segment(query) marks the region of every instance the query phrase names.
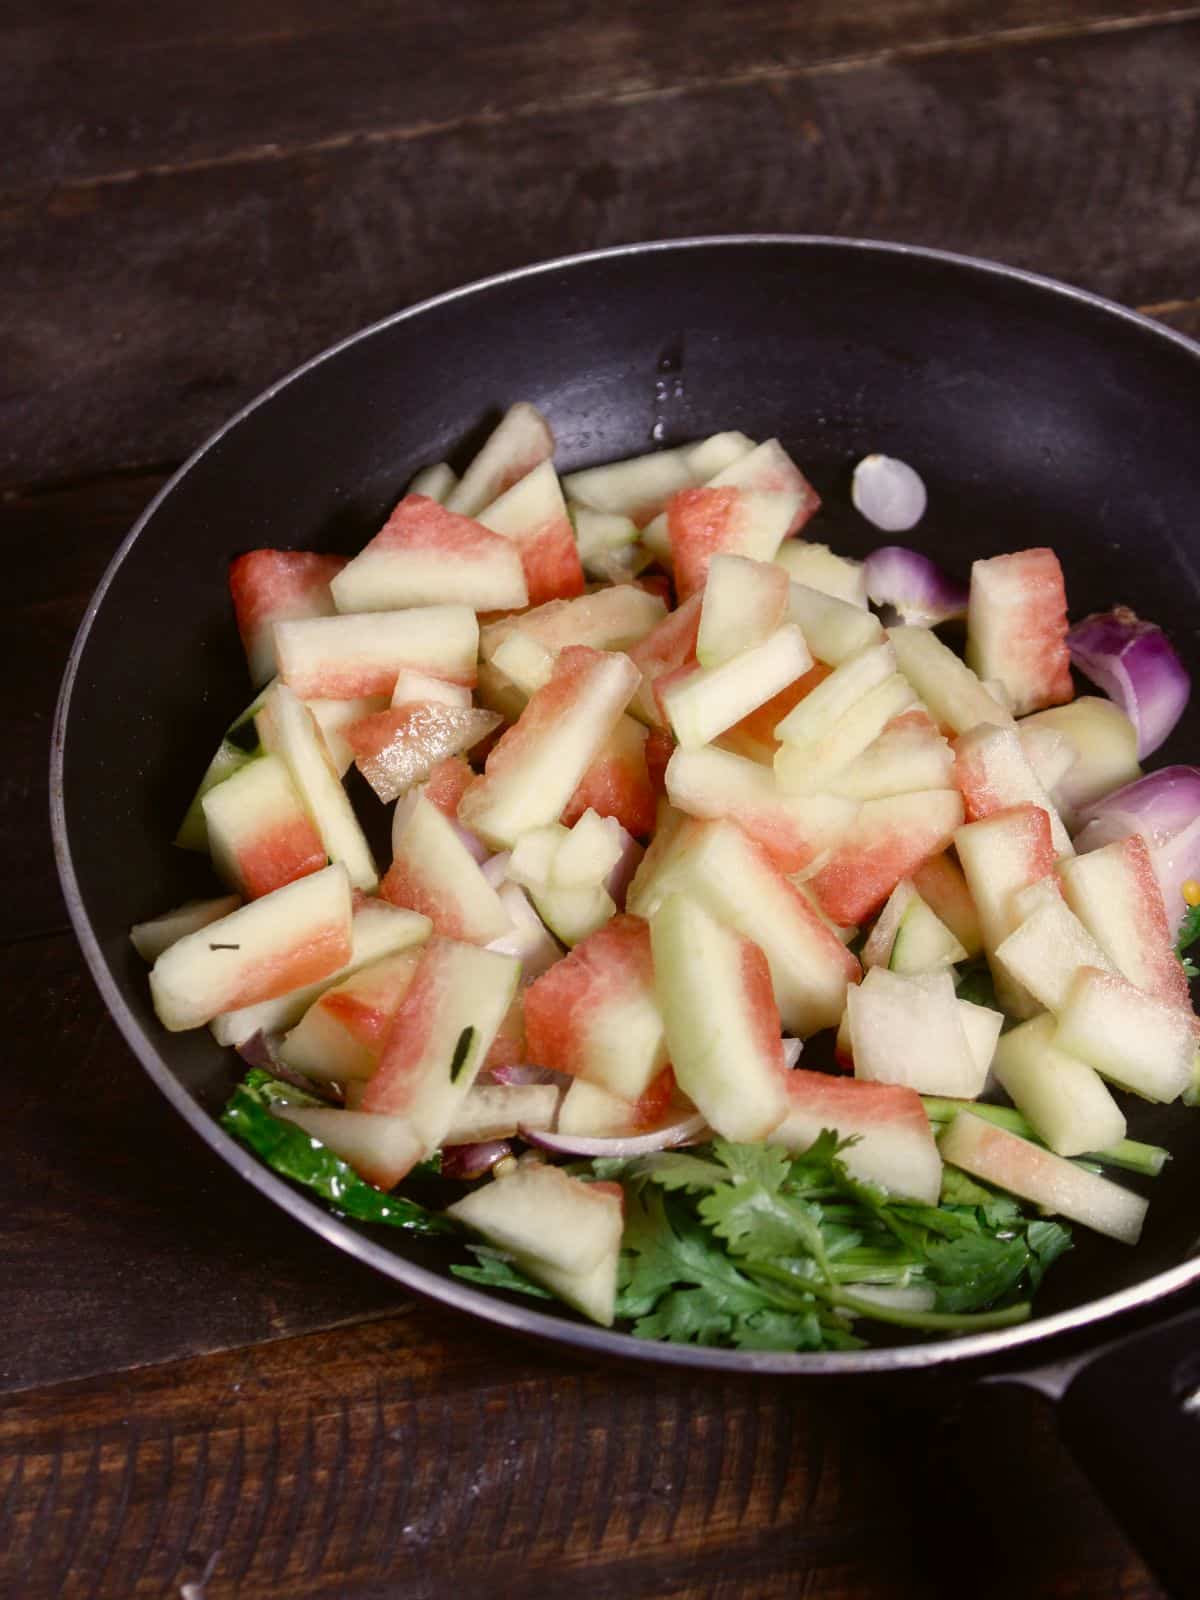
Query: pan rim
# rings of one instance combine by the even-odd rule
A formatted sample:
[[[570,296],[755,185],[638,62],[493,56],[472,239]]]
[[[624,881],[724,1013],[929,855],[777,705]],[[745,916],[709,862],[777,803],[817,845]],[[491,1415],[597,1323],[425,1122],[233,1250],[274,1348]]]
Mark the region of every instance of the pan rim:
[[[1022,284],[1086,306],[1141,329],[1200,362],[1200,343],[1116,302],[1060,280],[989,259],[922,246],[820,234],[751,233],[690,236],[628,244],[547,259],[482,278],[400,309],[328,346],[269,385],[206,438],[153,497],[116,550],[87,605],[73,641],[58,696],[51,740],[50,785],[51,828],[57,869],[71,923],[107,1009],[139,1062],[171,1105],[218,1156],[282,1210],[325,1240],[415,1293],[509,1331],[568,1346],[586,1356],[730,1373],[830,1378],[928,1368],[994,1358],[1092,1326],[1164,1298],[1200,1280],[1200,1256],[1195,1256],[1126,1288],[1018,1326],[941,1341],[847,1352],[790,1353],[728,1350],[654,1342],[520,1306],[410,1261],[323,1209],[256,1160],[182,1085],[119,991],[84,906],[67,833],[63,791],[65,742],[73,690],[94,621],[125,559],[164,502],[208,452],[245,419],[289,385],[344,350],[396,324],[511,283],[611,259],[747,246],[837,250],[923,259]]]

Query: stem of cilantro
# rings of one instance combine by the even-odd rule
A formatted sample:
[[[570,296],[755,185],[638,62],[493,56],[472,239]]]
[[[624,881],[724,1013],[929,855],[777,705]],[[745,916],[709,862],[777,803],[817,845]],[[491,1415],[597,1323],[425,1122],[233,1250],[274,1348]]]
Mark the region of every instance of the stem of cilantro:
[[[1026,1118],[1014,1108],[979,1102],[969,1102],[923,1095],[922,1100],[930,1120],[934,1124],[947,1124],[960,1110],[967,1109],[973,1114],[1039,1145],[1044,1145]],[[1170,1155],[1165,1148],[1126,1139],[1103,1151],[1091,1152],[1080,1158],[1080,1164],[1091,1163],[1114,1167],[1152,1177],[1159,1176]]]
[[[1004,1308],[972,1313],[949,1313],[909,1311],[893,1307],[884,1307],[875,1302],[861,1300],[844,1290],[833,1291],[831,1298],[843,1309],[865,1317],[899,1326],[928,1331],[981,1331],[1012,1326],[1028,1320],[1032,1310],[1029,1302],[1019,1302]],[[818,1285],[814,1290],[819,1296],[822,1290]]]
[[[912,1263],[896,1264],[845,1263],[837,1261],[831,1264],[831,1277],[834,1282],[908,1285],[913,1276],[913,1267]]]
[[[925,1312],[882,1306],[875,1302],[860,1299],[844,1288],[815,1280],[803,1282],[786,1270],[764,1261],[747,1261],[744,1269],[757,1279],[766,1279],[780,1290],[791,1290],[793,1295],[779,1295],[783,1299],[794,1298],[797,1308],[803,1308],[807,1297],[816,1297],[836,1309],[897,1326],[934,1332],[981,1331],[1015,1325],[1028,1320],[1032,1310],[1029,1302],[1020,1302],[1000,1309],[967,1313]]]

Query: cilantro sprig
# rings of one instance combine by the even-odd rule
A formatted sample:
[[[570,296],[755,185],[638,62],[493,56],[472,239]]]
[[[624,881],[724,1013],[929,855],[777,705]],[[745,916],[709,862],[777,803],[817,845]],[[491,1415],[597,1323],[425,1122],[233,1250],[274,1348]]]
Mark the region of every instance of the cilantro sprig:
[[[1186,952],[1200,940],[1200,905],[1189,907],[1182,922],[1176,943],[1176,952],[1184,967],[1185,973],[1190,980],[1200,974],[1200,970]]]
[[[666,1151],[639,1158],[592,1160],[570,1169],[586,1179],[620,1181],[625,1191],[625,1224],[618,1281],[617,1320],[638,1337],[679,1343],[775,1351],[849,1350],[866,1344],[859,1327],[868,1321],[926,1333],[964,1333],[1023,1321],[1046,1270],[1072,1244],[1069,1230],[1059,1223],[1027,1217],[1016,1201],[947,1166],[938,1206],[903,1203],[849,1173],[844,1156],[853,1143],[827,1131],[802,1155],[773,1146],[736,1144],[719,1139],[690,1151]],[[401,1194],[384,1194],[367,1183],[330,1149],[272,1113],[279,1104],[318,1103],[302,1090],[255,1068],[237,1086],[221,1122],[279,1173],[315,1192],[343,1216],[462,1241],[475,1259],[450,1264],[452,1274],[494,1290],[552,1299],[504,1251],[464,1241],[455,1222]]]
[[[638,1337],[711,1345],[788,1350],[846,1349],[865,1343],[854,1329],[859,1318],[929,1332],[964,1332],[1011,1324],[1028,1318],[1031,1297],[1049,1265],[1071,1245],[1070,1232],[1060,1224],[1027,1219],[1017,1204],[948,1169],[948,1194],[938,1207],[899,1203],[850,1175],[842,1157],[849,1143],[827,1131],[800,1157],[775,1147],[736,1145],[720,1140],[694,1153],[668,1152],[627,1162],[592,1163],[595,1176],[623,1182],[627,1206],[618,1309]],[[883,1289],[912,1289],[920,1284],[932,1295],[932,1307],[884,1297]]]

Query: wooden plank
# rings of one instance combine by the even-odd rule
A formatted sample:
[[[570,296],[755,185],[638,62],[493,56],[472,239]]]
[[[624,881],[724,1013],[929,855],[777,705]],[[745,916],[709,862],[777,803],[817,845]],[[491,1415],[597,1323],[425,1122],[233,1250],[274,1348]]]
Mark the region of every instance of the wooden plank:
[[[1200,339],[1200,299],[1191,299],[1152,303],[1141,307],[1143,312],[1193,339]]]
[[[194,1136],[146,1077],[111,1023],[71,935],[7,947],[1,1005],[5,1043],[5,1115],[0,1121],[0,1279],[6,1286],[0,1329],[0,1392],[287,1335],[393,1309],[404,1300],[398,1287],[328,1247],[254,1194]]]
[[[963,1392],[953,1379],[869,1386],[759,1383],[569,1367],[555,1356],[425,1311],[345,1331],[132,1374],[120,1384],[92,1382],[16,1397],[0,1419],[0,1587],[27,1600],[203,1594],[209,1600],[305,1594],[351,1600],[487,1600],[507,1592],[604,1600],[783,1600],[916,1600],[947,1592],[1008,1599],[1119,1593],[1127,1600],[1162,1598],[1058,1442],[1047,1414],[1030,1396]]]
[[[872,64],[759,81],[704,84],[624,101],[457,125],[410,138],[256,159],[17,200],[0,215],[0,253],[9,287],[0,319],[6,349],[0,483],[31,482],[178,457],[266,382],[324,344],[397,306],[467,279],[551,254],[643,237],[741,229],[829,231],[901,239],[987,254],[1069,278],[1130,302],[1195,298],[1195,205],[1200,171],[1194,85],[1200,72],[1200,24],[1183,24]]]
[[[0,101],[6,106],[7,189],[15,193],[52,185],[117,181],[153,170],[325,149],[356,139],[409,139],[430,129],[589,106],[612,99],[669,94],[700,83],[778,81],[881,56],[912,58],[1014,35],[1051,39],[1082,31],[1122,29],[1196,8],[1139,5],[1120,0],[1073,0],[1048,14],[1043,0],[879,0],[847,7],[842,0],[812,0],[801,8],[751,0],[739,7],[735,26],[718,0],[674,0],[649,8],[635,0],[580,6],[557,0],[524,0],[517,15],[486,0],[461,0],[450,17],[427,5],[380,6],[376,0],[305,0],[282,7],[274,0],[157,7],[121,22],[110,11],[54,0],[0,28]]]

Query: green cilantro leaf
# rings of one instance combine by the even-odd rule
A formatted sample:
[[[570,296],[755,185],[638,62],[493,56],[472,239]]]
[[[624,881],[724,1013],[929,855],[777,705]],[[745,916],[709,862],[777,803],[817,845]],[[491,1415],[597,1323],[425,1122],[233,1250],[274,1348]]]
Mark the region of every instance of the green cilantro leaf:
[[[631,1202],[622,1243],[627,1253],[621,1278],[621,1305],[626,1315],[646,1316],[666,1291],[688,1285],[704,1289],[710,1298],[712,1314],[727,1317],[760,1309],[764,1302],[762,1291],[734,1265],[722,1248],[714,1248],[713,1239],[686,1209],[677,1205],[668,1210],[668,1202],[657,1189],[647,1188]]]
[[[1033,1220],[1025,1226],[1025,1239],[1031,1253],[1027,1268],[1031,1292],[1036,1292],[1047,1270],[1060,1256],[1073,1247],[1069,1229],[1060,1223],[1047,1220]]]
[[[1022,1239],[1017,1237],[1004,1238],[983,1232],[950,1240],[938,1240],[931,1243],[926,1252],[927,1274],[938,1290],[936,1307],[939,1311],[962,1312],[978,1310],[999,1300],[1017,1285],[1028,1264],[1029,1253]]]
[[[1176,950],[1180,957],[1184,956],[1185,952],[1200,940],[1200,905],[1189,907],[1183,919],[1176,943]]]
[[[517,1267],[509,1255],[487,1246],[472,1244],[467,1247],[476,1258],[477,1265],[452,1264],[450,1270],[453,1275],[489,1288],[552,1300],[553,1295],[530,1278]]]

